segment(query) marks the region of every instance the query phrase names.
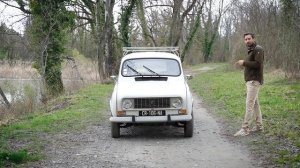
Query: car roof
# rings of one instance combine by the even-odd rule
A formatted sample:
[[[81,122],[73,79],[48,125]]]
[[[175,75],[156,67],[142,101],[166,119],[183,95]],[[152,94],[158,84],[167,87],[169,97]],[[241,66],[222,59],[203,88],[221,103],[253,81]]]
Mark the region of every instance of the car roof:
[[[136,53],[132,53],[125,55],[122,59],[122,61],[129,59],[144,58],[164,58],[175,59],[179,61],[180,63],[180,58],[176,55],[171,53],[163,52],[134,52]]]

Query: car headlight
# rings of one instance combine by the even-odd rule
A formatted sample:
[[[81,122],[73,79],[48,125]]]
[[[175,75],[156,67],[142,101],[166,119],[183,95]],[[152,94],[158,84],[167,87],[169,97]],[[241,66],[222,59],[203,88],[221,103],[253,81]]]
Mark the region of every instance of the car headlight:
[[[172,98],[171,101],[171,106],[174,108],[181,108],[182,106],[182,102],[181,98]]]
[[[132,99],[124,99],[122,103],[122,108],[124,109],[128,109],[132,108],[133,104],[133,103]]]

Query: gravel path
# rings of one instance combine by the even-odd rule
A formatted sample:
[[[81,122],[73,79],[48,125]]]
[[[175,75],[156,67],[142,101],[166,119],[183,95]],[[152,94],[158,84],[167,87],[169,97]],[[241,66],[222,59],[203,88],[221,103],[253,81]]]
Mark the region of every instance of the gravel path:
[[[111,138],[110,131],[109,114],[107,114],[107,119],[100,125],[91,127],[79,133],[66,133],[46,136],[49,143],[46,149],[48,159],[27,167],[49,167],[53,168],[78,167],[82,168],[115,167],[125,168],[129,167],[138,168],[144,167],[148,168],[177,168],[190,167],[213,168],[217,167],[228,168],[237,168],[241,167],[245,168],[258,167],[255,161],[251,159],[248,150],[237,143],[230,142],[220,131],[221,126],[207,111],[207,109],[203,108],[201,100],[194,94],[194,111],[195,123],[194,136],[191,138],[183,138],[183,128],[168,126],[154,126],[132,127],[121,129],[121,137],[117,139]]]

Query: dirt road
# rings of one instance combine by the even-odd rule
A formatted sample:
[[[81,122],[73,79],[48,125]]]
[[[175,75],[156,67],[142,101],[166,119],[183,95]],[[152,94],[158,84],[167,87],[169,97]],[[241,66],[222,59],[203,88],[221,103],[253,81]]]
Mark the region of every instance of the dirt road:
[[[253,160],[250,159],[248,151],[244,148],[227,140],[220,132],[220,126],[216,121],[203,107],[200,99],[194,96],[194,109],[195,125],[194,136],[191,138],[183,138],[183,128],[167,126],[161,127],[154,126],[136,127],[132,127],[121,129],[122,138],[114,139],[110,136],[109,114],[107,114],[107,120],[101,125],[91,127],[79,133],[65,133],[44,137],[50,141],[46,149],[48,157],[47,160],[42,161],[28,167],[86,167],[90,168],[107,167],[145,167],[149,168],[154,167],[170,167],[174,168],[193,167],[209,168],[214,167],[230,168],[241,167],[245,168],[252,167],[258,167]]]

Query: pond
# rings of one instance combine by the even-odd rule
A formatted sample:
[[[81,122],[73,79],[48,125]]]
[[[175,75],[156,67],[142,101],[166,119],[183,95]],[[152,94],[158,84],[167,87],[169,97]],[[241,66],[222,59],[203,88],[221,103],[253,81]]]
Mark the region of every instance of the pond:
[[[17,100],[29,98],[31,99],[35,99],[36,102],[39,102],[41,99],[41,89],[42,83],[40,79],[28,79],[8,78],[0,78],[0,86],[9,102],[12,102]],[[81,88],[86,85],[91,83],[95,83],[98,81],[86,81],[75,79],[63,79],[64,88],[66,92],[70,93]],[[4,99],[0,96],[0,105],[4,103]]]
[[[0,85],[8,101],[10,102],[26,97],[30,96],[31,97],[35,97],[36,100],[39,100],[40,96],[40,91],[41,81],[36,79],[20,79],[4,78],[0,78]],[[2,99],[4,98],[0,97],[1,102],[4,100]]]

